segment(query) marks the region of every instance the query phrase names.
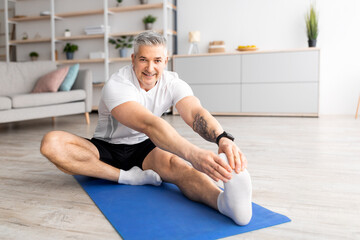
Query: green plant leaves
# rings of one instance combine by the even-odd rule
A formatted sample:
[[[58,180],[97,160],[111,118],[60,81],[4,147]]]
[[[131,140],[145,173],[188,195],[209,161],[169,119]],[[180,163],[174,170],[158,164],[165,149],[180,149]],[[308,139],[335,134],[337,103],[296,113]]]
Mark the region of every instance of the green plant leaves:
[[[308,39],[312,40],[316,40],[318,36],[319,31],[318,26],[318,13],[317,13],[314,5],[312,3],[309,10],[305,17],[307,32]]]
[[[149,15],[147,17],[146,15],[143,19],[143,23],[146,23],[144,24],[149,23],[154,23],[155,22],[157,18],[155,16]]]
[[[63,51],[64,52],[74,52],[78,50],[78,45],[73,44],[69,43],[67,43],[64,48]]]
[[[134,37],[132,36],[120,36],[119,38],[115,39],[109,39],[109,43],[113,44],[115,45],[115,49],[122,48],[132,48],[132,42],[134,39]]]

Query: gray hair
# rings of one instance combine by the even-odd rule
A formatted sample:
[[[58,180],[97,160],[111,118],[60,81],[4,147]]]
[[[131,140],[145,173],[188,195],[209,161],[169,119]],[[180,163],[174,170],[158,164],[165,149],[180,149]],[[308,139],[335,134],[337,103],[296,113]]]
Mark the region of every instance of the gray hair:
[[[139,34],[135,37],[134,42],[134,55],[136,55],[138,53],[139,47],[144,45],[148,46],[152,46],[161,45],[165,47],[165,55],[167,55],[167,51],[166,44],[167,42],[165,37],[159,33],[151,30],[150,31],[146,31]]]

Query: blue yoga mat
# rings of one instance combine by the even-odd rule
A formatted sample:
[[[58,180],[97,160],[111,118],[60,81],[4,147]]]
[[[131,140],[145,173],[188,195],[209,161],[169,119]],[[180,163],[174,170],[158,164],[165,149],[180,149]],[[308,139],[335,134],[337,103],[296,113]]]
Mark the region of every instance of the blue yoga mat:
[[[167,183],[163,183],[158,187],[148,185],[140,186],[121,185],[104,180],[81,176],[75,176],[76,179],[98,207],[117,231],[125,240],[140,239],[194,239],[198,240],[203,239],[218,239],[267,227],[291,221],[288,217],[271,211],[258,205],[253,202],[253,216],[249,224],[245,226],[238,226],[232,220],[213,209],[205,205],[191,201],[185,197],[175,185]]]

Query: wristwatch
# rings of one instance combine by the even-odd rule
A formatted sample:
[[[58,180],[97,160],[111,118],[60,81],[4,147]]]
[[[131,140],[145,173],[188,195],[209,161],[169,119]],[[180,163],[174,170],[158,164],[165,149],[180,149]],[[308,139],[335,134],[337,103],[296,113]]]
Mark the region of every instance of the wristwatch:
[[[224,131],[224,132],[217,137],[216,140],[217,145],[219,145],[219,142],[222,137],[225,137],[233,141],[234,141],[234,138],[231,134]]]

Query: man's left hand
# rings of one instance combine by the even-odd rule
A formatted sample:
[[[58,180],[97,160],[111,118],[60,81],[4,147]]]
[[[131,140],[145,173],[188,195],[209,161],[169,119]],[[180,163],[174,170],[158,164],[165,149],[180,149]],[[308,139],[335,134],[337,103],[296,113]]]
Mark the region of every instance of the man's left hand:
[[[220,139],[219,144],[219,148],[218,153],[225,153],[227,158],[229,162],[230,167],[235,170],[236,173],[240,173],[240,171],[243,171],[246,167],[247,169],[247,160],[245,156],[238,147],[233,141],[227,138],[224,137]]]

